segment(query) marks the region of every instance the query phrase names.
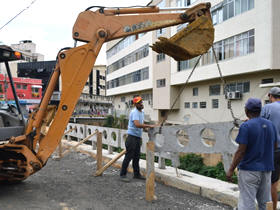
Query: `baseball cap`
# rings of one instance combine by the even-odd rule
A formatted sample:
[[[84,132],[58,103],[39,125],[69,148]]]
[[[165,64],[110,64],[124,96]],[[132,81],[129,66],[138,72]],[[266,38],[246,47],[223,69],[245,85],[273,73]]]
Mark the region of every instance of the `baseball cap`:
[[[273,95],[280,96],[280,88],[278,87],[274,87],[270,89],[269,94]]]
[[[246,103],[245,106],[246,109],[250,111],[256,112],[261,110],[262,106],[261,100],[257,98],[249,98]]]
[[[135,97],[133,99],[133,104],[136,104],[140,102],[141,100],[142,102],[142,98],[139,96]]]

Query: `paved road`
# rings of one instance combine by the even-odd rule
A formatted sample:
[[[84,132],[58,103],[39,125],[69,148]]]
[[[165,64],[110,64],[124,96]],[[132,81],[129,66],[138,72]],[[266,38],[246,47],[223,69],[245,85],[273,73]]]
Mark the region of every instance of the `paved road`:
[[[107,169],[101,177],[93,177],[96,166],[96,161],[84,154],[78,153],[71,153],[59,161],[50,158],[47,164],[42,170],[30,177],[22,183],[10,185],[0,185],[0,210],[67,210],[130,210],[134,209],[163,210],[184,210],[224,210],[231,209],[231,207],[220,204],[193,194],[157,183],[155,190],[158,200],[153,202],[147,202],[145,199],[145,181],[139,180],[133,180],[129,183],[124,183],[119,180],[119,170],[111,167]]]

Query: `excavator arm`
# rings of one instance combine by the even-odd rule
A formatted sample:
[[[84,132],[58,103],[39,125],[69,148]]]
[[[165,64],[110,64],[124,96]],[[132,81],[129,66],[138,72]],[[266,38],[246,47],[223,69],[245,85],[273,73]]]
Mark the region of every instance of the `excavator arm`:
[[[105,42],[127,36],[176,25],[188,22],[190,25],[179,34],[175,35],[169,40],[165,39],[155,44],[152,48],[158,52],[163,52],[177,59],[188,59],[207,52],[213,43],[214,33],[210,12],[210,3],[203,3],[187,9],[182,13],[160,13],[159,7],[131,8],[120,8],[112,9],[100,8],[94,12],[89,10],[80,13],[73,27],[73,40],[86,42],[87,44],[62,51],[58,54],[56,67],[53,72],[43,98],[38,109],[30,115],[24,135],[10,138],[9,143],[0,145],[0,180],[6,180],[10,181],[27,179],[26,178],[42,168],[59,143],[77,102],[102,46]],[[60,104],[56,107],[50,107],[49,103],[55,87],[58,81],[60,76],[62,85]],[[185,37],[190,36],[196,32],[196,37],[188,41]],[[178,56],[178,49],[182,55]],[[199,47],[194,47],[196,43]],[[47,131],[44,128],[49,127]]]

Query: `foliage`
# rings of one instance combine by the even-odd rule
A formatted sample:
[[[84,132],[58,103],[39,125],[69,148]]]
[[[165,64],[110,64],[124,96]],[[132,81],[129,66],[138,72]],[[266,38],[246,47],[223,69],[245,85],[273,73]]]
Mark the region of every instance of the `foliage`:
[[[201,170],[204,165],[203,163],[203,159],[200,155],[192,154],[186,154],[188,155],[181,156],[180,159],[180,164],[179,168],[182,169],[192,172],[197,173]]]
[[[185,170],[209,177],[215,178],[224,181],[226,181],[226,176],[222,162],[220,162],[215,166],[208,166],[204,165],[203,160],[203,159],[200,155],[192,154],[188,154],[181,157],[180,158],[180,164],[179,168]],[[235,173],[232,178],[234,183],[237,183],[237,177]]]
[[[114,117],[112,115],[108,115],[105,120],[105,124],[104,122],[103,127],[112,127],[114,122]]]
[[[105,124],[104,122],[103,127],[108,127],[115,128],[126,129],[128,124],[128,120],[125,115],[120,115],[120,117],[117,117],[115,113],[113,117],[113,115],[108,115],[105,120]]]

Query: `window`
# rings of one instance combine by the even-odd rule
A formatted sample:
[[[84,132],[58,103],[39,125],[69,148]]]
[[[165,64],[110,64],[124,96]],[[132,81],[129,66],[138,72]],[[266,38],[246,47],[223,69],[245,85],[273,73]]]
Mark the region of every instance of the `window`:
[[[227,84],[225,88],[226,93],[227,92],[231,92],[240,91],[241,93],[245,93],[250,92],[250,83],[249,81],[247,82],[238,82],[238,83],[236,82]]]
[[[217,99],[212,99],[212,108],[214,109],[219,108],[219,100]]]
[[[206,102],[200,102],[200,108],[206,108]]]
[[[124,96],[122,97],[121,98],[121,102],[125,102],[125,96]]]
[[[178,61],[177,64],[177,70],[180,71],[184,70],[189,68],[189,60],[185,60],[187,61]]]
[[[223,11],[222,7],[220,7],[212,11],[212,17],[213,25],[215,25],[221,23],[223,20]]]
[[[25,84],[21,87],[25,90],[27,89],[27,85]]]
[[[107,74],[109,74],[132,63],[133,63],[143,58],[148,56],[149,52],[149,46],[148,44],[136,50],[124,57],[120,59],[108,66],[107,70]]]
[[[164,79],[160,79],[158,80],[157,81],[157,88],[165,87],[166,85],[166,80]]]
[[[198,96],[198,88],[193,88],[193,96]]]
[[[136,36],[134,35],[130,36],[129,36],[125,38],[116,44],[116,45],[106,52],[106,55],[107,59],[116,54],[121,50],[125,48],[135,41],[136,40]]]
[[[223,52],[223,41],[218,41],[220,42],[214,43],[214,47],[216,55],[218,60],[223,60],[224,59]]]
[[[220,95],[220,88],[222,87],[218,84],[219,85],[215,85],[209,86],[209,96],[216,95]]]
[[[158,29],[156,32],[156,36],[157,38],[161,36],[166,33],[166,28],[161,28],[163,29]]]
[[[165,60],[165,54],[164,53],[161,53],[157,54],[157,62],[161,62],[161,61]]]
[[[254,0],[224,0],[223,3],[223,21],[224,21],[242,13],[243,13],[254,8]]]
[[[107,89],[113,88],[129,84],[136,82],[142,81],[148,79],[149,79],[149,68],[147,67],[142,69],[141,69],[137,71],[130,73],[121,77],[116,78],[107,82]]]
[[[265,78],[267,79],[262,79],[261,84],[264,84],[273,83],[273,78]]]
[[[3,88],[1,83],[0,86],[0,93],[3,93]]]
[[[198,108],[198,103],[197,102],[193,102],[192,104],[192,108]]]
[[[254,40],[254,30],[255,29],[251,30],[248,32],[249,38],[249,53],[253,53],[254,51],[254,43],[255,45]]]
[[[21,89],[21,84],[16,84],[16,89]]]
[[[190,108],[190,102],[185,102],[184,105],[185,108]]]
[[[254,29],[251,29],[251,30],[228,38],[215,43],[213,44],[215,51],[218,60],[224,60],[229,59],[234,57],[243,56],[254,52],[254,47],[255,43],[254,39],[255,35],[254,33]],[[203,55],[201,60],[201,64],[204,65],[210,64],[215,62],[214,53],[213,55],[212,48],[210,48],[208,52]],[[178,64],[178,71],[181,71],[183,67],[182,66]],[[190,65],[189,65],[184,68],[190,68]]]
[[[224,48],[224,59],[226,59],[234,57],[234,37],[230,37],[232,38],[229,38],[223,41],[225,42],[223,42]]]
[[[147,101],[150,100],[150,94],[146,93],[148,94],[142,94],[141,96],[143,101]]]

